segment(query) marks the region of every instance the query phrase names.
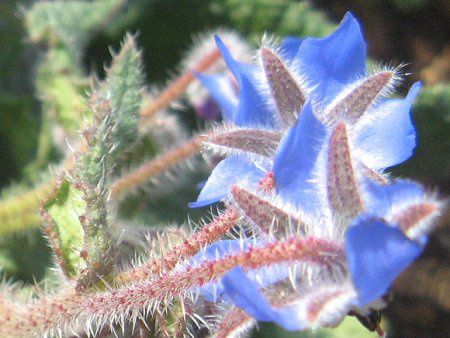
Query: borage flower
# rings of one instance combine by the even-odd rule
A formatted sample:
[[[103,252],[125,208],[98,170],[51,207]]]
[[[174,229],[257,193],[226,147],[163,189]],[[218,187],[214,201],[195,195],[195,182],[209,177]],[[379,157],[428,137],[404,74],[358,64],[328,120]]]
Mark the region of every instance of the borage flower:
[[[299,45],[298,52],[288,65],[303,74],[303,83],[314,83],[315,87],[309,91],[297,120],[290,99],[296,102],[296,91],[292,96],[282,81],[270,77],[277,71],[269,71],[267,78],[279,118],[283,116],[284,129],[294,123],[283,136],[274,156],[273,167],[274,190],[260,189],[245,176],[251,172],[230,167],[223,172],[236,171],[237,177],[219,176],[210,180],[205,192],[219,186],[225,196],[231,185],[232,201],[250,221],[269,235],[255,242],[256,247],[273,244],[277,249],[273,256],[283,256],[283,246],[276,246],[279,242],[302,240],[299,250],[324,240],[333,243],[334,253],[328,252],[330,263],[323,259],[323,251],[305,250],[312,253],[307,260],[296,258],[267,263],[263,270],[243,263],[233,269],[220,280],[200,289],[201,294],[213,288],[225,303],[236,305],[258,320],[275,322],[288,330],[300,330],[322,326],[336,326],[348,314],[356,315],[370,330],[379,330],[379,309],[385,306],[382,296],[386,293],[392,282],[422,251],[435,217],[439,214],[441,203],[425,194],[420,186],[402,181],[391,184],[382,171],[407,159],[412,153],[415,143],[415,132],[410,117],[410,108],[420,88],[420,84],[414,84],[405,99],[383,99],[393,88],[397,79],[396,70],[384,70],[371,75],[365,73],[365,45],[357,21],[348,13],[335,34],[323,39],[306,39]],[[230,242],[215,243],[216,258],[224,259],[240,251],[246,256],[245,250],[237,241],[225,254],[221,247],[226,244],[230,248]],[[241,100],[247,103],[264,97],[241,88]],[[260,149],[258,141],[246,137],[245,149]],[[254,105],[243,105],[242,117],[251,112]],[[270,60],[273,55],[262,49],[263,60]],[[345,247],[347,262],[338,247]],[[239,153],[234,158],[239,164],[243,159]],[[199,255],[196,260],[206,261],[210,258]]]
[[[349,224],[345,236],[347,262],[324,271],[323,267],[309,275],[309,283],[304,277],[305,270],[298,269],[300,261],[291,263],[291,271],[276,266],[272,275],[266,269],[262,275],[258,275],[258,271],[251,271],[235,268],[221,279],[221,288],[226,302],[230,302],[243,309],[254,318],[261,321],[273,321],[287,330],[301,330],[323,326],[337,326],[347,314],[356,315],[370,330],[379,330],[379,311],[387,304],[382,297],[388,290],[395,278],[420,255],[426,242],[426,234],[432,230],[435,218],[440,214],[442,203],[427,195],[419,185],[410,182],[400,181],[390,185],[382,186],[372,182],[368,183],[373,198],[367,201],[367,209]],[[292,271],[295,265],[300,273],[290,278],[294,287],[279,282]],[[343,238],[335,238],[334,243],[343,243]],[[271,280],[265,279],[268,274],[272,276]]]

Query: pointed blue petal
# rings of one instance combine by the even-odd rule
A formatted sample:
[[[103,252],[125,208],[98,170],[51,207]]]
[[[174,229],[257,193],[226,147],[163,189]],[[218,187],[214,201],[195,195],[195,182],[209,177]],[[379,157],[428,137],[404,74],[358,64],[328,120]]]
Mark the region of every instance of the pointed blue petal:
[[[275,117],[274,113],[267,103],[267,99],[257,90],[257,75],[241,75],[239,82],[240,90],[238,111],[236,115],[235,122],[237,126],[246,127],[261,127],[271,129],[278,128],[279,122]]]
[[[232,185],[239,182],[245,181],[251,184],[256,184],[259,180],[263,178],[265,173],[263,169],[259,168],[237,155],[234,155],[222,160],[214,169],[200,193],[196,202],[189,203],[189,207],[193,208],[205,206],[219,201],[229,195],[231,186]]]
[[[262,92],[258,90],[258,74],[259,68],[255,65],[244,64],[234,60],[228,49],[224,44],[220,38],[216,36],[216,43],[218,48],[221,52],[226,64],[234,75],[239,85],[239,102],[237,111],[232,122],[241,127],[253,127],[257,126],[269,128],[275,128],[279,123]]]
[[[237,79],[244,68],[244,67],[249,65],[247,65],[239,62],[234,59],[229,50],[220,38],[220,37],[216,35],[215,38],[216,45],[220,52],[227,66]]]
[[[330,36],[323,38],[308,38],[304,40],[299,49],[297,57],[300,73],[305,75],[312,85],[318,86],[315,89],[322,94],[324,99],[334,96],[342,88],[342,84],[348,83],[355,80],[360,76],[365,73],[366,51],[366,45],[358,22],[351,13],[347,13],[338,28]]]
[[[226,274],[222,279],[222,284],[227,295],[234,303],[234,304],[242,309],[254,318],[260,321],[265,321],[274,322],[285,329],[290,331],[299,330],[306,328],[305,322],[300,320],[296,310],[286,307],[278,309],[273,308],[267,300],[262,296],[257,284],[250,280],[240,267],[236,267]]]
[[[288,36],[283,39],[281,46],[282,54],[284,57],[284,59],[291,63],[294,58],[295,58],[297,54],[301,44],[304,40],[304,39],[299,38],[292,36]]]
[[[207,89],[209,93],[219,106],[221,110],[223,119],[229,122],[234,122],[237,110],[238,104],[238,96],[237,91],[233,86],[232,81],[225,75],[211,75],[195,74],[201,82]]]
[[[402,162],[410,157],[416,144],[416,133],[410,115],[412,105],[421,88],[421,83],[414,83],[405,99],[397,99],[387,100],[368,113],[372,115],[369,123],[357,127],[361,129],[357,134],[354,143],[355,146],[362,150],[367,154],[367,158],[364,158],[364,163],[369,167],[378,170],[393,166]]]
[[[275,155],[274,166],[275,185],[279,195],[289,200],[294,204],[300,206],[307,212],[315,214],[322,206],[322,200],[317,189],[317,182],[313,182],[316,176],[316,165],[319,154],[326,140],[328,134],[327,129],[315,116],[312,110],[311,103],[307,102],[299,116],[297,123],[289,129],[279,146]]]
[[[373,218],[364,215],[357,218],[353,225],[348,228],[346,235],[346,253],[352,280],[357,290],[359,306],[364,306],[379,298],[386,293],[392,283],[402,271],[406,269],[421,253],[423,249],[421,245],[408,239],[400,230],[385,223],[382,220]]]

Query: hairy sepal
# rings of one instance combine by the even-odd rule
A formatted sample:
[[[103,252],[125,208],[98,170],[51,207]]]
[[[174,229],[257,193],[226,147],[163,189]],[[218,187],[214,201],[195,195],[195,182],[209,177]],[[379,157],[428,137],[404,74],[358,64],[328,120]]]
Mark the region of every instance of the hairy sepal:
[[[327,192],[329,205],[331,209],[333,218],[336,222],[335,224],[343,223],[346,224],[363,210],[363,204],[359,189],[359,185],[356,176],[356,174],[352,160],[350,146],[348,140],[347,128],[345,122],[340,122],[335,127],[330,137],[328,152],[327,175]]]
[[[297,117],[306,100],[306,93],[292,74],[290,70],[286,66],[283,61],[274,51],[264,46],[260,51],[261,63],[274,101],[280,115],[286,126],[290,126],[295,122]]]
[[[208,147],[217,153],[224,155],[239,154],[258,155],[271,158],[274,154],[279,142],[281,138],[281,134],[270,130],[254,129],[225,128],[224,130],[216,130],[215,132],[205,143]]]
[[[239,308],[234,307],[224,314],[222,318],[217,325],[213,333],[215,338],[232,338],[245,337],[254,326],[256,326],[256,320],[254,319]]]
[[[349,285],[339,286],[334,285],[330,286],[325,286],[312,291],[299,300],[300,307],[301,306],[309,328],[328,327],[335,327],[340,324],[349,311],[353,308],[356,301],[356,293],[353,287]]]
[[[286,207],[286,204],[276,199],[272,196],[266,193],[235,185],[233,185],[231,189],[233,200],[244,214],[258,227],[265,233],[276,236],[285,233],[290,229],[294,228],[303,233],[305,232],[305,223],[297,211],[293,208]]]
[[[421,241],[433,230],[436,225],[436,220],[442,213],[442,211],[445,207],[445,203],[437,200],[434,198],[426,197],[421,200],[414,201],[400,209],[401,208],[396,208],[390,216],[390,220],[400,228],[407,237],[413,240]]]
[[[394,85],[397,80],[395,71],[391,70],[386,70],[367,77],[357,82],[350,85],[339,94],[335,100],[327,107],[324,113],[325,122],[332,123],[339,119],[343,119],[349,123],[356,123],[379,98],[391,92]]]

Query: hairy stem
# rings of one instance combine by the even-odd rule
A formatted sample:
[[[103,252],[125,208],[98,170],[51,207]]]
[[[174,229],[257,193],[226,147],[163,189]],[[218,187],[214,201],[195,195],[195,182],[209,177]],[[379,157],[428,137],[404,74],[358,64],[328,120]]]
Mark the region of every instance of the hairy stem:
[[[241,216],[235,209],[228,208],[223,214],[215,218],[209,223],[205,225],[198,231],[168,252],[164,254],[161,258],[154,259],[144,265],[135,268],[131,270],[118,275],[116,279],[116,283],[122,284],[147,278],[152,275],[160,273],[164,270],[172,270],[178,262],[194,255],[203,247],[219,239],[228,232],[231,228],[237,224]]]
[[[122,288],[93,293],[87,293],[77,292],[72,288],[54,296],[44,297],[27,305],[19,306],[6,317],[2,311],[0,318],[0,335],[33,336],[51,335],[56,332],[64,333],[70,330],[77,330],[90,324],[99,324],[98,330],[103,325],[119,321],[124,318],[129,318],[134,321],[141,317],[143,311],[153,312],[161,303],[170,302],[174,297],[182,296],[187,292],[222,277],[226,273],[235,267],[240,266],[246,270],[255,269],[270,265],[297,261],[328,266],[342,261],[344,256],[342,246],[338,243],[310,237],[304,238],[294,238],[283,241],[268,243],[263,246],[256,246],[216,260],[206,261],[196,266],[188,266],[156,277],[133,283]]]
[[[216,63],[220,59],[221,53],[215,48],[211,53],[207,54],[198,64],[194,66],[192,70],[187,71],[176,80],[168,87],[154,100],[141,110],[141,118],[148,118],[152,116],[157,112],[169,106],[169,104],[180,97],[185,91],[192,81],[196,79],[194,72],[203,72]]]
[[[206,140],[207,136],[201,135],[192,138],[180,146],[158,156],[117,180],[113,185],[111,191],[111,196],[116,199],[121,197],[126,192],[137,187],[156,175],[170,168],[178,163],[199,152],[202,142]]]

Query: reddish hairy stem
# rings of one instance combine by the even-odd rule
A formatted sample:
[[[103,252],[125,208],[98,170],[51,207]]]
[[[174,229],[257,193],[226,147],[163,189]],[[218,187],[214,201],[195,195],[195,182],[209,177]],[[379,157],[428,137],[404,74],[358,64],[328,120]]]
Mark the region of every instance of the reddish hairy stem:
[[[111,196],[114,198],[118,198],[125,192],[135,188],[146,181],[150,178],[173,166],[183,160],[199,152],[202,142],[206,140],[207,136],[203,135],[200,135],[192,138],[180,146],[158,156],[146,163],[145,163],[135,170],[127,174],[115,182],[111,190]]]
[[[203,247],[216,241],[228,232],[239,220],[241,216],[235,209],[228,208],[223,214],[213,220],[208,224],[204,225],[200,230],[185,240],[179,245],[175,247],[160,258],[154,259],[145,265],[137,267],[130,271],[117,275],[116,282],[120,284],[144,279],[152,275],[161,273],[164,270],[171,270],[180,260],[185,259],[194,255]]]
[[[157,112],[162,109],[166,108],[171,102],[179,98],[184,92],[192,81],[196,79],[194,73],[197,72],[203,72],[216,63],[219,59],[221,55],[218,49],[215,48],[212,52],[206,55],[198,64],[193,67],[193,69],[186,72],[182,75],[161,93],[156,99],[151,102],[145,107],[141,110],[141,117],[148,118],[152,116]]]
[[[0,335],[15,335],[19,337],[50,334],[60,330],[64,332],[84,326],[86,322],[106,324],[119,318],[137,318],[145,309],[155,309],[163,302],[170,302],[173,298],[184,294],[189,291],[219,278],[236,266],[240,266],[246,270],[255,269],[274,264],[297,261],[327,265],[340,262],[344,255],[342,247],[339,243],[310,237],[306,238],[294,238],[285,241],[270,243],[261,246],[251,247],[243,251],[216,260],[206,261],[196,266],[161,274],[160,276],[131,284],[119,289],[115,289],[89,294],[77,292],[72,289],[54,296],[44,297],[30,304],[17,309],[6,318],[1,313],[0,322],[4,323],[0,328]]]
[[[240,213],[229,206],[224,213],[218,217],[213,219],[210,223],[205,225],[197,232],[185,240],[180,244],[159,258],[155,259],[144,265],[118,275],[115,281],[120,284],[127,283],[131,281],[141,280],[147,278],[151,275],[160,273],[164,270],[171,270],[181,260],[193,256],[203,247],[214,242],[230,231],[231,228],[238,222],[241,217]],[[273,180],[273,173],[269,172],[260,182],[261,189],[272,190],[274,185]]]

